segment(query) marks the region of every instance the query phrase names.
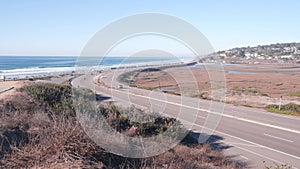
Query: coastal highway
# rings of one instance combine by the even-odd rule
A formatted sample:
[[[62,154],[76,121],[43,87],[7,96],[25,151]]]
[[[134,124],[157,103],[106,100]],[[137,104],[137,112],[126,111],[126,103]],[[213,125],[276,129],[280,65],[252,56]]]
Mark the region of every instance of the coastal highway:
[[[210,124],[218,124],[212,135],[219,140],[215,140],[217,147],[223,149],[225,153],[233,159],[238,160],[247,164],[247,168],[263,168],[263,161],[268,165],[272,165],[274,162],[278,164],[288,164],[300,169],[300,118],[298,117],[275,114],[259,109],[245,107],[241,107],[225,104],[223,113],[220,113],[219,109],[209,107],[212,105],[219,106],[216,102],[211,101],[179,96],[168,94],[158,91],[152,91],[125,86],[121,88],[116,87],[120,84],[116,79],[125,70],[112,70],[101,73],[101,85],[96,84],[100,76],[97,76],[89,74],[83,75],[73,79],[72,84],[75,87],[89,88],[97,93],[107,97],[116,104],[123,106],[135,105],[145,109],[150,109],[157,112],[162,112],[166,115],[176,117],[189,127],[192,124],[191,130],[199,133],[203,130],[208,131],[215,128]],[[208,117],[213,121],[207,121]]]

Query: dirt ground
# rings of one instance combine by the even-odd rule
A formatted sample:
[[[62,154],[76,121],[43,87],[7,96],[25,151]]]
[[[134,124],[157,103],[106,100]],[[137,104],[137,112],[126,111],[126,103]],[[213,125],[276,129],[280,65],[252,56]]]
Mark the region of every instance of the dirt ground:
[[[19,80],[21,81],[0,81],[0,99],[6,99],[11,96],[13,96],[16,92],[17,89],[21,87],[27,83],[29,82],[23,81]],[[8,91],[4,92],[1,91],[11,88],[13,87],[14,88]]]
[[[294,96],[290,96],[290,94],[295,92],[300,91],[300,66],[294,65],[223,65],[224,71],[217,71],[208,67],[201,66],[185,67],[176,67],[152,71],[142,71],[134,77],[134,84],[138,87],[149,89],[160,90],[171,93],[180,94],[207,99],[211,99],[211,90],[212,84],[219,80],[221,82],[223,81],[226,86],[226,102],[238,105],[243,105],[255,107],[264,107],[270,104],[279,104],[281,95],[283,104],[292,103],[300,104],[300,97]]]
[[[15,95],[17,91],[17,89],[21,88],[22,86],[34,83],[49,83],[62,84],[67,82],[74,76],[68,75],[56,75],[58,76],[53,76],[45,77],[45,80],[41,80],[38,78],[33,81],[27,80],[2,81],[0,81],[0,100],[3,99],[7,99],[11,96]],[[2,91],[13,87],[13,89],[3,92]]]

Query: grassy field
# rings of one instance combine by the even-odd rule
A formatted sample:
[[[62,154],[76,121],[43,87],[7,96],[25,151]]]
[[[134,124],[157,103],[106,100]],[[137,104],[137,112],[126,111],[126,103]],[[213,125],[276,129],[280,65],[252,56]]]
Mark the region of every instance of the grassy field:
[[[299,97],[300,97],[300,91],[296,91],[298,92],[291,93],[290,96]]]

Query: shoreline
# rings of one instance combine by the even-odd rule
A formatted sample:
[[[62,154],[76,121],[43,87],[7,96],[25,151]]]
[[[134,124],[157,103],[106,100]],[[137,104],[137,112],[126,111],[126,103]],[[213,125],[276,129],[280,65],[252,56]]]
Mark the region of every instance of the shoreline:
[[[11,96],[15,94],[17,90],[18,89],[27,84],[40,82],[45,83],[53,83],[58,84],[69,83],[71,79],[82,72],[87,71],[85,70],[92,71],[90,70],[95,71],[99,73],[103,71],[112,71],[116,69],[124,69],[133,68],[140,69],[146,67],[168,66],[172,66],[181,65],[187,64],[188,63],[178,62],[173,62],[169,63],[162,63],[158,64],[150,63],[136,65],[134,64],[130,64],[119,66],[107,66],[103,68],[95,67],[90,68],[86,67],[79,67],[78,72],[72,71],[67,71],[52,73],[54,72],[44,74],[42,75],[33,75],[20,78],[14,77],[16,78],[3,78],[3,74],[1,74],[0,72],[0,89],[3,87],[10,88],[14,88],[10,90],[0,93],[0,99],[4,99]],[[2,72],[3,73],[3,69]]]
[[[74,65],[65,65],[57,66],[54,62],[54,66],[50,67],[39,67],[37,64],[37,67],[20,68],[8,69],[0,70],[0,81],[3,80],[18,80],[34,78],[39,77],[41,78],[49,76],[54,76],[64,74],[73,74],[83,71],[81,72],[92,71],[98,71],[118,69],[131,68],[135,68],[149,66],[160,66],[171,65],[169,66],[180,64],[191,63],[184,61],[180,60],[176,60],[148,61],[147,62],[147,58],[145,61],[130,62],[128,63],[122,60],[116,60],[116,63],[104,63],[97,65],[92,64],[91,66],[85,66],[85,60],[79,61],[79,65],[82,65],[80,66],[76,65],[76,62],[74,62]]]
[[[60,84],[64,84],[68,83],[70,79],[74,78],[74,76],[69,74],[61,74],[57,75],[51,75],[40,77],[34,77],[26,79],[14,79],[10,80],[0,81],[0,100],[2,99],[6,99],[14,95],[19,91],[17,90],[23,87],[23,86],[32,84],[37,83],[49,83]]]
[[[224,66],[225,70],[226,82],[227,89],[225,102],[231,104],[239,106],[244,106],[260,108],[264,108],[269,105],[280,103],[280,91],[288,92],[283,97],[282,103],[285,104],[291,103],[300,104],[300,97],[293,97],[289,95],[294,92],[300,91],[300,75],[296,75],[300,66],[290,65],[280,65],[276,64],[260,65],[238,65],[234,64]],[[181,94],[176,83],[172,77],[167,76],[171,74],[173,76],[177,74],[183,78],[189,78],[180,73],[180,68],[186,65],[181,63],[176,65],[162,65],[150,66],[146,65],[140,66],[132,66],[129,71],[118,77],[118,80],[124,82],[129,86],[152,90],[160,90],[166,93],[179,95]],[[49,74],[42,77],[33,77],[25,79],[11,79],[4,81],[0,81],[0,89],[5,87],[9,88],[13,87],[13,89],[4,92],[0,92],[0,99],[13,93],[19,88],[26,84],[39,82],[60,84],[67,83],[75,76],[74,71],[73,73]],[[189,93],[191,97],[198,97],[202,99],[210,99],[210,91],[209,80],[205,74],[205,69],[201,66],[191,66],[189,67],[196,78],[197,84],[202,85],[200,88],[200,93],[190,90],[193,86],[185,86],[189,90],[183,91]],[[127,81],[121,78],[122,75],[129,73],[133,71],[138,72],[139,79],[136,78],[137,73],[129,74]],[[141,70],[149,69],[150,75],[145,72],[140,73]],[[277,82],[282,76],[284,82]],[[276,93],[274,87],[278,87],[280,90]],[[154,69],[158,69],[162,72],[153,72]],[[129,67],[118,67],[117,69],[125,69]],[[285,85],[285,83],[293,83],[294,86],[289,85]],[[4,83],[13,83],[13,85],[8,86]],[[113,71],[115,68],[104,70],[107,71]],[[273,84],[273,88],[266,86],[272,84]],[[99,71],[96,73],[100,73],[103,71]],[[232,73],[229,71],[235,71]]]

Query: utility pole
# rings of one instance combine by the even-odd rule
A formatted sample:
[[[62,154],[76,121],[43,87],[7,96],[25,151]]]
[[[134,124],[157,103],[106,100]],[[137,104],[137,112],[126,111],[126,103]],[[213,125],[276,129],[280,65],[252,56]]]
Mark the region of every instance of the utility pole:
[[[282,104],[282,96],[280,96],[280,97],[279,110],[281,110]]]
[[[161,87],[160,80],[159,81],[159,89],[161,92]]]

